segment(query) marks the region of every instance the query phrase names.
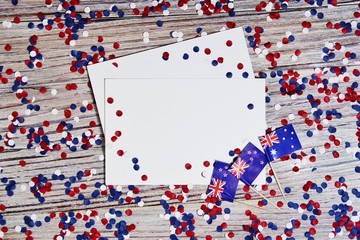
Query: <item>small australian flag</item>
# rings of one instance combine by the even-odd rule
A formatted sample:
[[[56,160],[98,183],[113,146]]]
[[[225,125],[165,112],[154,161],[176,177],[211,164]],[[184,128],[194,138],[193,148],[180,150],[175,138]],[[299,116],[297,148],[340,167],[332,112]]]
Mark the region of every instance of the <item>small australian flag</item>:
[[[283,157],[295,151],[302,149],[302,147],[298,137],[292,124],[289,124],[259,138],[259,140],[264,150],[269,162],[270,162]]]
[[[223,162],[219,161],[215,161],[214,166],[213,174],[212,175],[210,184],[207,190],[207,196],[212,198],[216,198],[220,200],[224,200],[226,201],[233,202],[235,197],[236,191],[238,184],[238,179],[234,176],[228,171],[230,164]]]
[[[265,154],[253,144],[249,142],[244,148],[241,153],[230,167],[229,172],[239,180],[240,180],[247,185],[251,185],[267,164],[267,162]]]

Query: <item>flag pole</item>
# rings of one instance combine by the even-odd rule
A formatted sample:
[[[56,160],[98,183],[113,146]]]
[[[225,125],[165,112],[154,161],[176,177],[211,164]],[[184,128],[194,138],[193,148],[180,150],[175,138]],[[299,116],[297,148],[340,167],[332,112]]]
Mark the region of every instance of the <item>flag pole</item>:
[[[268,162],[270,167],[273,173],[274,177],[279,189],[280,189],[280,191],[286,203],[288,203],[287,198],[286,200],[285,194],[279,180],[272,164],[269,160]]]
[[[281,210],[277,205],[272,202],[266,197],[257,190],[255,190],[257,189],[251,186],[250,187],[250,188],[263,198],[266,200],[272,205],[278,209]]]
[[[246,203],[242,201],[234,201],[234,202],[239,204],[242,205],[246,206],[250,208],[258,209],[266,212],[270,212],[271,213],[272,211],[256,206],[249,204]]]

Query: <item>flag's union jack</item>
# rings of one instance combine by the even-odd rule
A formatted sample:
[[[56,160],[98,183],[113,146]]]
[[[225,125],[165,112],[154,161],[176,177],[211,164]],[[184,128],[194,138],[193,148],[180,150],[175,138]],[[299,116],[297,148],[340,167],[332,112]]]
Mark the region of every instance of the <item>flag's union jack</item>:
[[[208,194],[207,196],[211,197],[215,197],[219,199],[220,200],[222,199],[222,195],[220,195],[224,192],[224,188],[223,188],[226,183],[226,181],[222,181],[219,179],[212,178],[212,184],[209,185],[209,190],[211,190]]]
[[[240,179],[240,176],[245,173],[245,169],[249,167],[251,165],[246,164],[246,161],[242,160],[239,156],[236,161],[232,164],[230,169],[229,170],[231,173],[239,179]]]
[[[265,136],[260,138],[261,146],[262,144],[263,149],[266,149],[267,146],[271,147],[276,143],[280,143],[279,138],[278,140],[278,136],[275,131],[273,132],[269,133],[271,134],[266,134]]]

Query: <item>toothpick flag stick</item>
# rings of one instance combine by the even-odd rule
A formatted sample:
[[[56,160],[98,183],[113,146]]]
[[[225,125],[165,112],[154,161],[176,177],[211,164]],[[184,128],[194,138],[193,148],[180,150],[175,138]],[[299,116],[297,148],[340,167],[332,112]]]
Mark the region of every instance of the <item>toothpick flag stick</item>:
[[[251,186],[250,187],[250,188],[263,198],[266,200],[272,205],[278,209],[281,210],[277,205],[272,202],[266,197],[257,190],[255,190],[257,189]]]
[[[286,203],[288,202],[285,196],[285,194],[278,178],[273,166],[271,162],[269,160],[269,165],[272,171],[276,182],[285,201]]]
[[[235,202],[242,205],[246,206],[250,208],[258,209],[262,211],[268,212],[272,212],[271,211],[260,207],[245,203],[241,201],[233,201]]]

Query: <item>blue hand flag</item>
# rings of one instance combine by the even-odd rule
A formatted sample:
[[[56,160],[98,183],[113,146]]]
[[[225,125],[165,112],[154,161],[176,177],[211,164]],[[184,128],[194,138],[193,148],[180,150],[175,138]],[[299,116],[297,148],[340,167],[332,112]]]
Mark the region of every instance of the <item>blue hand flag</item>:
[[[295,151],[302,149],[302,147],[298,137],[292,124],[289,124],[259,138],[261,144],[264,150],[269,162],[271,162],[279,158],[281,158]]]
[[[249,142],[235,161],[230,167],[229,172],[238,179],[245,183],[247,185],[251,185],[264,168],[266,166],[267,162],[265,154],[253,144]]]
[[[238,179],[230,173],[228,171],[230,164],[223,162],[219,161],[215,161],[214,166],[213,174],[212,175],[210,184],[207,191],[207,196],[212,198],[216,198],[220,200],[224,200],[226,201],[233,202],[235,197],[236,191],[238,184]]]

